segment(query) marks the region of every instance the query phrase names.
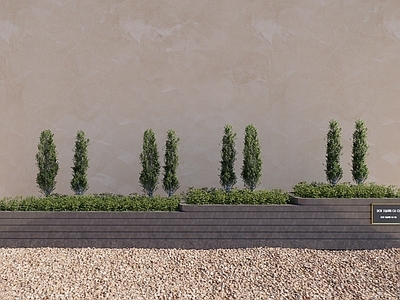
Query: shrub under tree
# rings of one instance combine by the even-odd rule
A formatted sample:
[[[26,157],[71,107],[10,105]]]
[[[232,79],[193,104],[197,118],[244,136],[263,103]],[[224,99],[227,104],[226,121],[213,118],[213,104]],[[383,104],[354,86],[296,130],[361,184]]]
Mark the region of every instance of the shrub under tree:
[[[342,149],[343,147],[341,143],[341,129],[337,120],[330,120],[329,125],[329,130],[327,135],[326,156],[326,167],[325,171],[327,180],[330,184],[335,185],[339,182],[343,175],[343,171],[340,162],[340,157],[342,154]]]
[[[224,133],[222,141],[220,168],[220,183],[226,192],[230,192],[237,181],[236,175],[235,173],[234,164],[236,160],[236,156],[237,152],[235,146],[236,133],[234,133],[231,125],[225,125],[224,129]]]
[[[243,180],[245,187],[250,189],[252,192],[260,183],[261,173],[262,167],[261,152],[260,143],[258,137],[257,129],[251,124],[246,126],[245,131],[244,143],[243,156],[243,164],[242,169],[241,176]]]
[[[56,147],[53,140],[53,133],[49,130],[45,130],[41,132],[40,139],[38,145],[38,151],[36,155],[36,160],[39,171],[36,178],[36,182],[41,191],[46,197],[50,195],[55,190],[56,184],[56,177],[59,169],[59,165],[57,159],[57,154]]]
[[[155,133],[151,129],[147,129],[144,133],[143,138],[143,150],[140,155],[140,159],[142,167],[142,171],[140,172],[139,181],[144,191],[149,197],[153,197],[153,194],[157,187],[158,182],[158,178],[160,174],[160,170],[159,155],[156,142]]]
[[[167,133],[167,138],[165,148],[164,163],[163,170],[164,168],[163,184],[163,188],[170,198],[179,187],[179,181],[177,177],[177,168],[179,164],[178,145],[179,139],[176,135],[175,131],[169,130]]]
[[[355,123],[355,130],[353,134],[352,153],[352,177],[356,184],[360,184],[364,183],[367,178],[369,173],[368,168],[366,164],[366,160],[367,152],[369,147],[367,143],[367,129],[364,122],[361,120],[357,120]]]
[[[87,148],[89,144],[89,139],[85,138],[85,133],[82,131],[78,131],[76,136],[74,152],[72,172],[73,177],[70,183],[70,186],[73,192],[77,195],[83,195],[87,191],[89,187],[87,177],[87,171],[89,167],[89,161]]]

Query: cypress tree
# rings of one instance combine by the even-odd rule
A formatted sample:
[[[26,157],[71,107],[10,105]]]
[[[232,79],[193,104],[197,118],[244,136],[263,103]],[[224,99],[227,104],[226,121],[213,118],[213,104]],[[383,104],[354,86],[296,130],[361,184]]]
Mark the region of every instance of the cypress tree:
[[[237,152],[235,146],[236,133],[234,133],[231,125],[225,125],[224,129],[224,133],[222,141],[220,168],[220,183],[226,192],[230,192],[233,186],[236,184],[237,180],[234,167],[234,164],[236,160],[236,156]]]
[[[140,159],[142,167],[142,171],[140,172],[139,181],[144,191],[149,197],[153,197],[153,194],[157,187],[160,170],[159,155],[156,142],[155,133],[151,129],[147,129],[144,133],[143,138],[143,150],[140,155]]]
[[[82,131],[78,131],[76,136],[73,161],[74,166],[72,168],[73,172],[72,173],[73,177],[70,183],[71,190],[77,195],[82,195],[87,191],[89,187],[87,179],[87,170],[89,166],[89,161],[87,148],[90,140],[85,137],[85,133]]]
[[[366,164],[366,160],[367,152],[369,147],[367,143],[367,129],[364,122],[361,120],[357,120],[355,123],[355,130],[353,134],[352,153],[352,177],[356,184],[360,184],[364,183],[367,178],[369,173],[368,168]]]
[[[258,138],[258,134],[256,128],[251,124],[246,126],[245,131],[244,143],[243,156],[243,164],[242,169],[241,176],[243,180],[245,187],[250,189],[252,192],[260,183],[261,173],[262,167],[261,152],[260,143]]]
[[[164,171],[163,182],[163,188],[166,193],[167,191],[168,197],[172,196],[179,187],[179,181],[177,177],[177,168],[179,164],[178,147],[179,139],[176,135],[175,131],[169,129],[167,133],[167,138],[165,148],[164,162],[165,164],[163,167]]]
[[[55,189],[56,185],[56,177],[59,169],[59,165],[57,159],[57,154],[56,147],[53,140],[53,133],[49,130],[45,130],[41,132],[40,139],[38,145],[38,151],[36,155],[36,160],[39,171],[36,178],[36,182],[41,191],[46,197],[50,195]]]
[[[342,177],[343,173],[340,163],[340,159],[341,153],[343,147],[340,140],[341,138],[341,129],[337,120],[330,120],[329,125],[329,130],[327,135],[326,156],[326,167],[325,171],[327,180],[330,184],[335,185],[339,182]]]

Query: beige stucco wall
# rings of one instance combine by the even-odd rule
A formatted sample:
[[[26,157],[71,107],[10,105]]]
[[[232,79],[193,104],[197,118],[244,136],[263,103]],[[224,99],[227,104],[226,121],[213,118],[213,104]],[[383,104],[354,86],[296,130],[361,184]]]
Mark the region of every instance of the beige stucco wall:
[[[238,134],[237,149],[242,152],[244,126],[252,122],[258,129],[262,148],[263,172],[261,188],[281,188],[289,190],[298,181],[324,181],[325,139],[330,118],[338,119],[343,129],[343,153],[344,181],[351,181],[350,166],[351,138],[355,119],[362,118],[369,128],[369,180],[385,184],[400,184],[400,5],[398,1],[355,0],[261,1],[229,0],[207,1],[190,0],[136,1],[37,1],[4,1],[0,2],[0,196],[39,194],[35,181],[37,170],[35,159],[40,131],[50,128],[54,134],[59,156],[60,167],[56,192],[72,193],[69,188],[74,141],[77,130],[83,129],[91,140],[90,148],[89,193],[111,192],[125,194],[142,191],[138,182],[142,136],[145,129],[152,128],[156,133],[161,156],[167,129],[174,129],[181,139],[179,177],[182,191],[188,187],[219,186],[218,172],[222,132],[224,124],[232,124]],[[236,167],[238,178],[243,156],[239,153]],[[160,185],[157,194],[164,194]]]

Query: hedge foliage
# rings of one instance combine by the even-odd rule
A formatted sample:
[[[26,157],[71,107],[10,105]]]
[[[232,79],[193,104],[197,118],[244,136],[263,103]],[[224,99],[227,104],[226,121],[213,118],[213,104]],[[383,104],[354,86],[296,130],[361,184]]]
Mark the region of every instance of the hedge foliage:
[[[179,204],[181,201],[188,204],[195,204],[199,205],[210,204],[224,204],[228,205],[249,204],[257,205],[280,204],[285,204],[290,203],[289,196],[287,192],[278,189],[268,190],[260,190],[252,191],[248,189],[232,189],[230,193],[222,189],[210,188],[190,188],[187,192],[169,197],[156,196],[150,197],[143,195],[132,194],[127,196],[104,193],[105,194],[81,195],[65,195],[53,194],[47,197],[38,197],[34,196],[22,197],[11,197],[0,199],[0,211],[175,211],[179,210]],[[311,182],[313,183],[301,182],[293,186],[293,192],[295,196],[309,198],[400,198],[400,189],[394,186],[386,186],[373,183],[356,185],[349,183],[342,183],[335,185],[325,183]]]
[[[371,183],[355,185],[348,183],[341,183],[336,185],[332,185],[328,183],[323,183],[311,182],[313,183],[300,182],[293,187],[293,192],[295,196],[307,198],[400,198],[400,192],[399,188],[392,186],[379,185],[375,183]]]
[[[53,194],[47,197],[37,197],[31,196],[27,197],[5,198],[0,200],[0,211],[176,211],[179,207],[179,197],[175,196],[167,198],[158,196],[151,198],[141,195],[133,195],[125,196],[110,194],[81,195],[77,196]]]
[[[238,189],[232,189],[229,193],[222,189],[210,188],[212,189],[204,188],[200,189],[194,188],[190,188],[187,192],[183,194],[183,198],[182,200],[188,204],[228,204],[232,205],[241,204],[256,204],[260,205],[273,204],[287,204],[289,197],[287,193],[281,190],[276,189],[272,190],[263,190],[251,191],[247,189],[240,190]]]

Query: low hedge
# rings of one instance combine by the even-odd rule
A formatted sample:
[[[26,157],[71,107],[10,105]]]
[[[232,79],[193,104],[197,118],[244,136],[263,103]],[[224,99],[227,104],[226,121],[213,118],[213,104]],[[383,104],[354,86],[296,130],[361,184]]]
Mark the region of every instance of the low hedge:
[[[65,195],[59,195],[55,194],[47,197],[37,197],[31,196],[27,197],[5,198],[0,200],[0,211],[174,211],[178,210],[180,201],[178,196],[174,196],[168,198],[157,196],[150,198],[146,196],[138,195],[133,195],[125,196],[110,194],[100,194],[75,196]]]
[[[332,185],[328,183],[322,183],[314,182],[310,183],[304,182],[300,182],[293,187],[293,192],[294,196],[306,198],[400,198],[400,192],[399,188],[392,186],[379,185],[375,183],[368,183],[364,184],[356,185],[349,183],[341,183],[336,185]]]
[[[211,189],[205,188],[200,189],[194,188],[190,188],[187,192],[182,195],[182,200],[187,204],[195,204],[199,205],[206,204],[226,204],[230,205],[245,204],[266,205],[267,204],[287,204],[289,197],[287,193],[281,190],[276,189],[272,190],[261,190],[251,191],[247,189],[240,190],[238,189],[234,189],[230,192],[226,192],[225,190],[212,188]]]
[[[133,195],[125,196],[112,194],[74,195],[65,195],[53,194],[47,197],[38,197],[32,196],[24,197],[6,198],[0,199],[0,211],[175,211],[179,210],[179,204],[181,199],[188,204],[286,204],[289,198],[287,193],[280,190],[259,190],[255,191],[235,189],[228,193],[221,189],[208,188],[198,189],[191,188],[180,196],[165,197],[155,196],[151,198],[143,195]]]

